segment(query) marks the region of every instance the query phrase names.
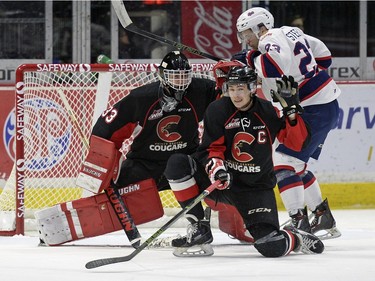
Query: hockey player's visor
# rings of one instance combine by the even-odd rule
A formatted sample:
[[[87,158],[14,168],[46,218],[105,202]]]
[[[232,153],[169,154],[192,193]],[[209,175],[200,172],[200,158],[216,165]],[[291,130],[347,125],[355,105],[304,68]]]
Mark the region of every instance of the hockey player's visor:
[[[237,32],[237,36],[238,40],[240,43],[245,42],[251,38],[254,34],[250,29],[246,29],[248,30],[245,30],[241,32]]]

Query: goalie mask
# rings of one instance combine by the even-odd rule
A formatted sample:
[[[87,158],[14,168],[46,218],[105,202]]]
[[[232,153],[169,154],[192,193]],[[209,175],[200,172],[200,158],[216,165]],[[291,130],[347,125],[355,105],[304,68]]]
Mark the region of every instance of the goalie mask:
[[[187,89],[191,82],[192,78],[192,72],[191,67],[188,60],[185,55],[178,51],[174,51],[167,54],[163,59],[159,66],[159,78],[161,82],[161,97],[160,101],[162,109],[167,112],[174,110],[181,101],[182,101]]]

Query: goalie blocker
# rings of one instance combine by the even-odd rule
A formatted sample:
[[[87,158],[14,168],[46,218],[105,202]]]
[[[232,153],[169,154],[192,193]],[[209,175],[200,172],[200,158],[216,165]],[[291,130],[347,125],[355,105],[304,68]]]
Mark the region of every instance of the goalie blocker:
[[[44,209],[35,213],[39,236],[48,246],[56,246],[68,242],[90,237],[94,237],[123,229],[116,214],[113,209],[106,194],[102,193],[97,195],[59,204],[49,208]],[[156,185],[153,179],[148,179],[119,189],[122,198],[132,216],[135,224],[142,224],[160,218],[164,213]]]
[[[76,181],[76,185],[92,193],[96,194],[100,193],[109,186],[111,180],[116,182],[121,164],[122,160],[121,154],[115,147],[114,143],[105,139],[92,135],[90,139],[90,147],[88,155],[83,163],[79,174]]]

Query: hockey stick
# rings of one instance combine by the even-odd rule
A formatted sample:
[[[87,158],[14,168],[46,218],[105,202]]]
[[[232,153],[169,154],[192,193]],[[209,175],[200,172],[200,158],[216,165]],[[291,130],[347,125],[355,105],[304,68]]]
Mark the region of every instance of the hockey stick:
[[[125,29],[129,31],[145,37],[165,44],[170,45],[175,47],[181,51],[186,51],[199,56],[217,61],[223,60],[223,59],[204,52],[202,52],[192,47],[187,46],[181,43],[176,42],[168,39],[138,28],[132,21],[129,16],[122,0],[111,0],[114,9],[121,24]]]
[[[132,259],[137,255],[158,237],[183,216],[196,205],[200,202],[213,191],[215,190],[220,183],[220,181],[216,181],[206,189],[197,197],[177,214],[173,217],[165,224],[144,242],[135,250],[130,254],[125,256],[108,258],[101,259],[90,261],[84,266],[88,269],[96,268],[101,266],[118,263],[124,262],[128,261]]]
[[[83,133],[78,124],[78,122],[72,109],[66,98],[66,97],[62,89],[58,87],[57,91],[65,107],[74,126],[77,130],[86,149],[89,149],[89,142]]]
[[[106,195],[124,231],[133,247],[136,248],[140,245],[141,236],[127,208],[120,195],[116,189],[111,185],[105,190]],[[84,145],[86,149],[89,149],[89,142],[79,126],[78,122],[72,109],[62,89],[58,87],[57,91],[65,107],[74,126],[78,132]]]

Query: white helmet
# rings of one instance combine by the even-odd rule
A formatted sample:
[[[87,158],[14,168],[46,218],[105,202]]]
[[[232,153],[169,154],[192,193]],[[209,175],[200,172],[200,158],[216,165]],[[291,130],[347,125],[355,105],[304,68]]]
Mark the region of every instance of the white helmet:
[[[241,44],[242,40],[240,36],[241,32],[246,31],[244,30],[250,29],[254,32],[257,37],[259,38],[259,30],[262,25],[263,25],[268,29],[269,29],[273,28],[274,24],[274,18],[272,14],[267,10],[263,8],[259,7],[255,7],[255,8],[248,9],[248,10],[241,14],[237,20],[237,25],[236,23],[238,34],[238,39]]]

